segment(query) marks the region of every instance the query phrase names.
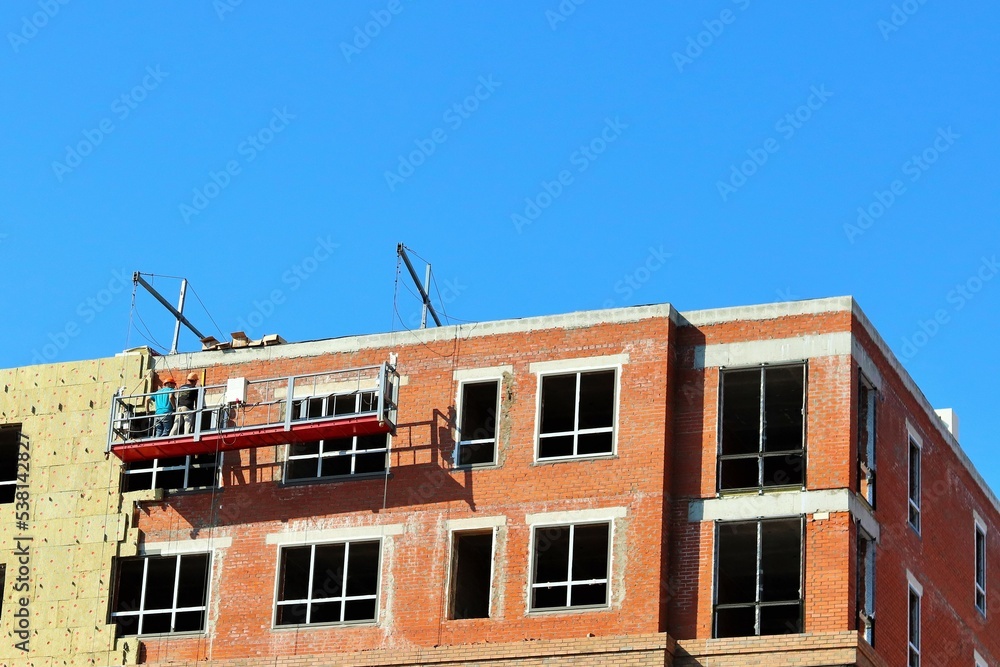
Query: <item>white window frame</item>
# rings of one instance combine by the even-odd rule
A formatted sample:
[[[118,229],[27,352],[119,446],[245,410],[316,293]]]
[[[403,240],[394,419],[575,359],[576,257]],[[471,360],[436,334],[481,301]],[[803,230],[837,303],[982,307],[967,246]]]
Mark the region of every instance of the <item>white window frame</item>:
[[[534,464],[554,462],[606,458],[617,456],[617,451],[621,405],[621,383],[623,366],[628,363],[628,354],[621,354],[598,357],[568,359],[545,362],[536,362],[529,365],[530,372],[537,375],[536,388],[535,435]],[[579,434],[606,432],[610,430],[612,436],[611,451],[603,453],[540,458],[542,387],[543,378],[549,376],[573,375],[577,374],[576,385],[574,427],[573,431],[545,434],[547,437],[572,435],[574,439],[574,451],[577,450]],[[602,371],[614,371],[615,375],[613,403],[614,414],[612,426],[593,429],[579,429],[579,399],[580,385],[579,374]]]
[[[368,436],[349,436],[351,443],[351,449],[326,450],[327,443],[337,440],[342,440],[348,438],[334,438],[319,440],[319,451],[315,454],[305,454],[295,455],[291,454],[292,445],[287,445],[282,468],[282,483],[292,485],[297,484],[331,480],[345,480],[357,478],[380,477],[387,475],[390,469],[390,456],[392,449],[392,437],[391,433],[385,433],[386,444],[383,448],[357,450],[358,438]],[[375,454],[380,452],[385,454],[385,469],[381,471],[361,473],[354,473],[357,455]],[[320,475],[323,459],[339,457],[350,457],[351,463],[351,472],[343,475]],[[315,476],[288,478],[288,466],[291,461],[316,460],[316,472]]]
[[[206,486],[192,487],[189,483],[193,455],[186,455],[184,464],[169,466],[160,465],[161,458],[153,459],[152,468],[130,469],[127,465],[124,470],[124,475],[139,475],[152,473],[151,489],[163,488],[165,490],[185,490],[219,488],[221,475],[224,452],[219,451],[217,456],[213,486]],[[159,473],[184,470],[183,486],[177,487],[161,487],[156,484]],[[141,489],[131,489],[136,492]]]
[[[449,558],[446,569],[446,579],[445,594],[448,607],[446,618],[450,620],[466,620],[454,618],[453,600],[454,574],[453,567],[455,562],[454,553],[456,534],[484,534],[488,532],[492,532],[491,561],[489,580],[490,584],[490,592],[488,600],[487,618],[493,618],[493,600],[497,584],[497,550],[502,531],[506,524],[506,516],[499,516],[468,519],[450,520],[445,523],[448,531],[448,550]]]
[[[988,534],[986,524],[978,514],[974,512],[974,574],[975,590],[974,605],[984,618],[987,614],[987,604],[986,600],[987,588],[988,544],[987,540]],[[982,534],[983,549],[981,555],[978,546],[979,534]],[[983,576],[980,582],[980,572]],[[980,562],[980,555],[983,561]]]
[[[922,524],[922,499],[923,477],[922,454],[923,440],[907,420],[906,424],[908,441],[906,450],[907,462],[907,487],[908,491],[907,512],[907,523],[917,534],[921,536]],[[917,452],[917,489],[913,489],[911,484],[913,476],[911,451],[915,448]]]
[[[528,598],[528,609],[530,614],[609,609],[610,605],[614,522],[608,520],[602,521],[561,524],[537,525],[532,527],[530,557],[530,578]],[[608,531],[607,575],[603,578],[576,581],[572,577],[575,534],[577,527],[605,525]],[[569,528],[568,580],[557,582],[535,583],[535,554],[538,531],[546,528]],[[570,605],[573,586],[602,584],[606,587],[605,603],[598,605]],[[536,608],[532,606],[533,592],[539,588],[561,587],[566,586],[566,605],[557,607],[548,607]]]
[[[383,575],[385,541],[378,535],[369,537],[360,537],[343,540],[310,542],[305,544],[292,541],[278,543],[277,555],[272,613],[272,629],[276,630],[339,626],[378,625],[381,610],[380,605]],[[315,564],[316,547],[345,544],[345,573],[340,596],[316,599],[312,598],[312,582]],[[376,542],[378,546],[378,562],[376,568],[377,578],[376,591],[373,595],[353,596],[346,596],[346,587],[350,564],[350,544]],[[283,549],[310,547],[309,586],[306,599],[280,600],[279,596],[281,588],[281,563]],[[375,599],[374,619],[351,621],[312,623],[308,620],[311,616],[313,604],[334,601],[341,601],[341,619],[344,615],[347,600],[366,600]],[[306,604],[306,622],[298,624],[277,624],[279,606],[292,604]]]
[[[974,650],[974,655],[975,667],[989,667],[987,662],[977,650]]]
[[[137,631],[135,635],[130,634],[126,636],[196,635],[206,633],[209,623],[209,608],[212,597],[212,575],[215,558],[212,550],[203,551],[197,550],[177,549],[164,553],[150,552],[119,560],[116,566],[116,588],[113,601],[117,602],[119,593],[117,589],[120,576],[121,562],[141,559],[143,563],[139,609],[132,611],[112,611],[110,615],[112,623],[116,623],[116,619],[122,617],[138,617]],[[208,557],[205,587],[205,604],[200,606],[177,608],[177,597],[180,590],[180,561],[183,556],[204,555]],[[167,609],[145,610],[146,589],[149,561],[154,559],[173,558],[175,562],[173,596],[171,607]],[[200,611],[204,613],[204,625],[200,630],[146,634],[142,632],[145,614],[165,614],[168,610],[171,614],[171,627],[173,627],[177,613]]]
[[[499,458],[500,413],[501,409],[503,385],[502,372],[498,375],[495,369],[482,369],[486,373],[480,374],[467,373],[460,376],[461,370],[455,373],[458,384],[456,400],[456,421],[454,427],[454,437],[455,445],[452,459],[454,468],[478,468],[496,466]],[[495,414],[494,438],[462,439],[461,429],[463,416],[464,390],[467,385],[496,383],[497,391]],[[487,463],[460,464],[460,451],[462,446],[470,446],[483,444],[493,442],[493,456],[491,461]]]
[[[922,608],[923,587],[911,572],[907,571],[908,586],[907,589],[907,623],[908,667],[919,667],[921,661],[920,648],[922,629]],[[912,619],[913,615],[911,607],[911,601],[914,594],[917,598],[916,615],[917,622],[916,635],[916,646],[912,641],[914,634],[912,624]],[[911,653],[916,654],[916,664],[913,663]]]

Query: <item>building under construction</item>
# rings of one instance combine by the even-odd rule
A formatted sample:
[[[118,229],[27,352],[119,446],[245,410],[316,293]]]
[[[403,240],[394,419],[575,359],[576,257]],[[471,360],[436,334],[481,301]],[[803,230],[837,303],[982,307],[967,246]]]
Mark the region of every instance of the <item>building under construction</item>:
[[[828,299],[680,313],[667,304],[291,343],[279,339],[210,341],[202,352],[159,356],[142,347],[105,359],[0,370],[0,562],[4,567],[1,662],[9,666],[123,665],[255,667],[274,666],[482,665],[833,666],[1000,665],[1000,595],[992,589],[1000,529],[1000,503],[960,448],[955,414],[934,410],[852,298]],[[154,408],[169,377],[175,408],[185,395],[193,407],[170,414],[170,431]]]

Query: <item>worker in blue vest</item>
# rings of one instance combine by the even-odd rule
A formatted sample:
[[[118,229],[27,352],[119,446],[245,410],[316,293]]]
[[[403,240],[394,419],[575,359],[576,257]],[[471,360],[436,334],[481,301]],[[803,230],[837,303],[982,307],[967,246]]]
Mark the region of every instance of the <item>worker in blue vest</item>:
[[[164,382],[162,387],[152,395],[152,401],[155,407],[154,416],[154,420],[153,437],[160,437],[168,435],[173,425],[174,419],[175,403],[174,390],[176,386],[176,382],[172,377],[168,377]]]

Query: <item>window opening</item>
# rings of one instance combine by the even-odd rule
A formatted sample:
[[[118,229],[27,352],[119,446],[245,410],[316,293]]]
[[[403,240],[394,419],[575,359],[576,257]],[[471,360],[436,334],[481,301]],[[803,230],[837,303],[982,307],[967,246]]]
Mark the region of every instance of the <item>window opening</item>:
[[[803,597],[801,580],[802,540],[802,518],[748,522],[728,522],[717,524],[717,583],[715,613],[715,636],[719,638],[761,635],[792,634],[802,632]]]
[[[613,453],[614,435],[616,370],[606,370],[542,376],[538,459],[596,456]]]
[[[722,421],[719,463],[719,490],[763,489],[763,488],[804,484],[804,459],[805,365],[723,371],[722,376]]]
[[[606,606],[608,602],[610,523],[538,527],[534,529],[534,553],[530,608],[534,611],[577,607]]]
[[[280,558],[278,596],[276,606],[276,626],[284,625],[361,622],[376,620],[380,557],[380,541],[375,540],[330,544],[320,544],[282,548]]]
[[[451,602],[452,619],[486,618],[490,617],[490,601],[492,572],[494,532],[456,532],[453,536]]]

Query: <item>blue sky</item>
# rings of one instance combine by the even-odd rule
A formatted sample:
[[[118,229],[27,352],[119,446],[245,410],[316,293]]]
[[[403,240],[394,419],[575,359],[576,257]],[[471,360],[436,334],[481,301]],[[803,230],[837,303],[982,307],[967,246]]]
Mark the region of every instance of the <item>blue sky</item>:
[[[0,9],[0,123],[0,258],[3,264],[0,367],[106,356],[136,345],[168,346],[172,327],[161,308],[140,291],[132,311],[132,271],[188,278],[193,288],[186,312],[205,333],[278,333],[291,341],[400,329],[417,323],[419,305],[401,283],[394,322],[395,246],[402,241],[433,263],[442,307],[452,318],[479,321],[667,301],[684,310],[853,294],[936,407],[955,407],[962,421],[962,443],[992,486],[1000,489],[1000,463],[992,422],[1000,365],[996,342],[999,297],[996,169],[1000,6],[971,0],[800,4],[736,0],[690,3],[584,1],[271,3],[248,0],[98,5],[74,0],[11,0]],[[175,301],[179,281],[159,276],[153,284]],[[181,349],[198,349],[193,335],[183,334]]]

